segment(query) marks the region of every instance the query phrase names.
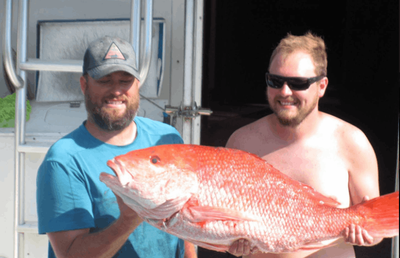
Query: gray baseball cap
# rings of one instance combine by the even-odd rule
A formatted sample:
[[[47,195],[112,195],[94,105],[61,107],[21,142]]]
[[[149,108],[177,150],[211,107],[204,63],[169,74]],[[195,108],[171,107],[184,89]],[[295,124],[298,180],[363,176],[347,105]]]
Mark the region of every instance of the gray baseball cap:
[[[90,44],[85,53],[83,63],[83,74],[89,74],[93,78],[97,80],[111,73],[118,71],[124,71],[130,73],[140,81],[140,74],[136,66],[136,55],[132,46],[129,42],[117,37],[113,37],[105,36],[105,37],[98,39]]]

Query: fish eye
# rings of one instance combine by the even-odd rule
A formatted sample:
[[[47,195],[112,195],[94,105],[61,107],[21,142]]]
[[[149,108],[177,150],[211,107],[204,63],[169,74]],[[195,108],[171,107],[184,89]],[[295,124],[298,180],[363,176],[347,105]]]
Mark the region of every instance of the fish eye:
[[[160,162],[160,158],[157,156],[151,156],[150,159],[153,164],[158,164],[156,163]]]

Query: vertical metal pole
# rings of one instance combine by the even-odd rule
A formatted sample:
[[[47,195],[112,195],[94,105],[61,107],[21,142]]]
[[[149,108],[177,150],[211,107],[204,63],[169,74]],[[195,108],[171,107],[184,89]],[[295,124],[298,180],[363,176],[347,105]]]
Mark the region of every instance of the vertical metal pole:
[[[132,0],[131,7],[131,24],[130,41],[133,45],[135,51],[136,57],[136,67],[140,74],[140,85],[144,84],[148,74],[150,66],[152,50],[152,33],[153,11],[153,0],[146,0],[145,19],[145,24],[144,47],[142,52],[141,45],[141,0]],[[143,54],[140,53],[143,52]]]
[[[26,110],[27,80],[26,72],[20,69],[20,63],[26,61],[27,35],[28,5],[27,0],[20,0],[19,3],[18,26],[17,51],[17,74],[19,74],[23,81],[23,85],[20,89],[16,89],[15,124],[15,207],[14,230],[15,237],[14,238],[14,257],[17,258],[23,256],[24,252],[24,237],[23,233],[19,233],[19,225],[25,224],[24,213],[24,196],[25,154],[18,151],[20,145],[25,143],[25,124]]]
[[[400,156],[399,158],[400,152],[400,113],[398,116],[398,138],[397,155],[396,170],[395,187],[395,191],[399,191],[399,168]],[[392,238],[392,258],[399,258],[399,236],[394,236],[396,237]]]
[[[185,17],[185,46],[184,54],[185,52],[184,61],[184,69],[183,102],[183,106],[188,107],[192,106],[193,102],[193,94],[192,90],[193,76],[193,43],[194,13],[194,0],[186,0]],[[182,137],[185,143],[192,143],[192,118],[183,118],[183,122]]]
[[[16,89],[16,95],[18,95],[18,89],[21,88],[23,83],[21,79],[16,75],[11,55],[11,50],[12,12],[12,0],[5,0],[4,33],[4,53],[5,55],[4,64],[6,71],[10,76],[10,78],[14,78],[13,83],[14,85],[20,83]],[[19,163],[17,147],[17,133],[18,127],[17,116],[15,119],[14,150],[14,167],[15,165],[14,174],[14,207],[13,230],[13,257],[18,258],[19,250],[19,235],[17,229],[18,229],[19,209],[19,175],[18,171]],[[17,100],[14,108],[17,110]],[[17,111],[14,112],[17,113]]]
[[[151,57],[152,53],[152,34],[153,12],[153,0],[147,0],[146,3],[145,15],[144,19],[145,25],[144,46],[143,50],[143,54],[139,56],[140,62],[140,76],[141,78],[140,85],[144,84],[147,78],[148,73],[150,68]]]
[[[12,56],[11,46],[12,14],[12,1],[10,0],[5,0],[4,5],[4,26],[3,47],[3,51],[4,59],[3,59],[5,71],[6,71],[12,83],[15,88],[21,88],[23,83],[22,79],[16,74],[16,73]]]
[[[195,0],[194,21],[194,36],[193,34],[194,42],[194,56],[193,79],[193,98],[196,103],[201,107],[202,95],[201,97],[202,81],[202,56],[203,50],[203,22],[204,4],[204,0]],[[200,144],[201,124],[201,116],[197,116],[193,121],[192,126],[192,144]]]
[[[132,45],[135,51],[136,57],[136,67],[139,72],[140,70],[140,41],[141,19],[141,0],[132,0],[131,3],[131,8],[130,29],[130,42]]]

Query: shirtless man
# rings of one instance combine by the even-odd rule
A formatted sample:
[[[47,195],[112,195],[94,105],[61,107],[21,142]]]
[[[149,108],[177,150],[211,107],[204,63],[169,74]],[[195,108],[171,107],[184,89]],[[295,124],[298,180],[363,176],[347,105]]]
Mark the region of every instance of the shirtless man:
[[[327,70],[327,58],[324,41],[319,37],[313,35],[309,32],[303,36],[295,36],[288,34],[280,43],[274,51],[270,60],[269,71],[266,75],[267,87],[267,98],[273,113],[237,130],[228,140],[226,147],[240,149],[256,154],[266,160],[280,171],[301,182],[311,186],[322,194],[332,197],[341,203],[340,207],[347,207],[361,202],[365,200],[379,196],[378,173],[377,161],[373,148],[362,131],[354,126],[338,118],[318,110],[318,101],[324,94],[328,85]],[[329,242],[330,246],[319,250],[277,254],[268,253],[259,253],[251,254],[248,242],[244,240],[236,241],[231,247],[229,252],[237,256],[243,255],[248,258],[253,257],[293,257],[355,257],[353,245],[373,245],[379,243],[382,239],[374,239],[362,228],[352,225],[343,232],[344,238]]]

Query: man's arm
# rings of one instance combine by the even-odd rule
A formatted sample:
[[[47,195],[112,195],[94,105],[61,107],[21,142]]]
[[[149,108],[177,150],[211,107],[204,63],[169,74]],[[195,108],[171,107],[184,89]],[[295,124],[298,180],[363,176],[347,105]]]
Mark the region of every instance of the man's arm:
[[[185,249],[184,258],[197,258],[197,254],[196,249],[194,245],[194,244],[191,243],[187,241],[184,241],[184,247]]]
[[[115,222],[105,229],[99,232],[94,233],[90,233],[88,229],[84,229],[65,231],[47,233],[51,244],[55,253],[58,258],[71,257],[112,257],[124,244],[129,236],[143,221],[135,212],[125,205],[120,197],[116,195],[121,214],[119,218]]]
[[[368,199],[377,197],[380,195],[379,190],[378,167],[377,160],[374,150],[364,133],[358,129],[350,130],[346,140],[347,144],[346,148],[349,162],[349,189],[351,201],[351,205],[354,205],[368,200]],[[383,238],[374,238],[368,234],[365,230],[358,226],[351,225],[345,232],[344,235],[347,242],[357,245],[374,245],[380,242]]]

